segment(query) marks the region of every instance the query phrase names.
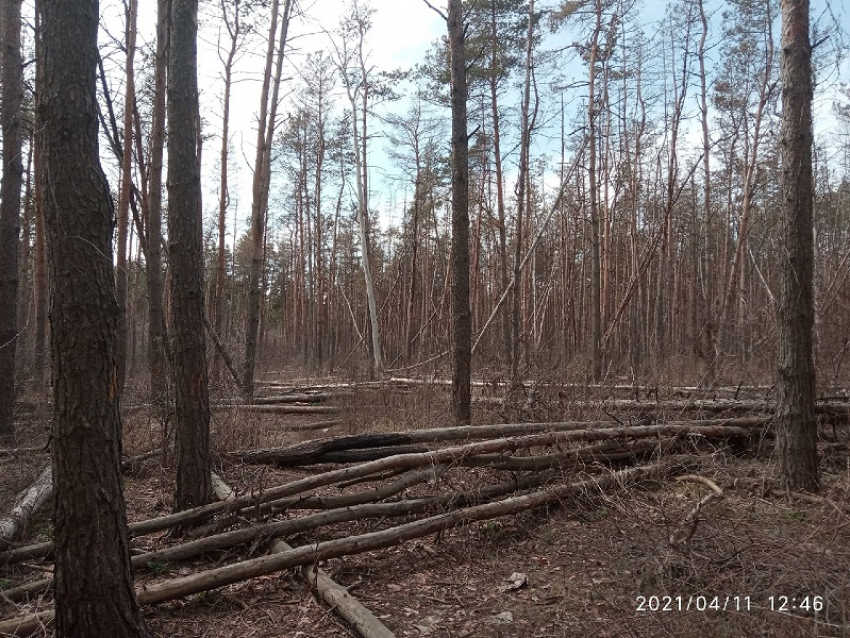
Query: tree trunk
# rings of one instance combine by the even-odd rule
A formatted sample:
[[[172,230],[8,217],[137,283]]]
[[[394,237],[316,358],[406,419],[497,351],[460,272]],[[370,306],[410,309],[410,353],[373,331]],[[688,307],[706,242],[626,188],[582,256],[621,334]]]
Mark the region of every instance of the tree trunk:
[[[521,382],[519,372],[520,349],[522,344],[527,342],[528,337],[525,333],[520,316],[520,299],[523,288],[520,280],[523,236],[523,217],[529,207],[527,199],[529,188],[529,161],[532,123],[530,113],[531,88],[533,68],[533,43],[534,1],[530,0],[529,7],[528,27],[526,47],[525,76],[522,103],[520,157],[517,190],[517,210],[515,238],[514,269],[513,276],[515,284],[513,293],[512,316],[511,380],[512,389],[517,387]]]
[[[214,332],[221,339],[224,322],[224,282],[226,275],[226,256],[225,247],[227,210],[229,203],[229,190],[228,179],[230,104],[233,66],[241,31],[240,17],[240,1],[236,0],[233,5],[233,21],[228,20],[226,0],[221,0],[222,14],[230,39],[230,46],[224,65],[224,94],[222,100],[223,109],[222,122],[222,142],[220,156],[220,169],[217,262],[214,293]],[[235,237],[234,239],[234,255],[235,253]]]
[[[588,92],[588,176],[590,225],[591,281],[591,354],[593,382],[598,382],[602,379],[603,369],[601,307],[601,276],[600,229],[598,205],[597,178],[596,118],[595,91],[599,36],[602,30],[602,0],[596,0],[595,15],[595,24],[590,44]]]
[[[54,360],[54,421],[53,454],[57,635],[64,638],[87,638],[93,636],[141,637],[147,634],[133,590],[125,509],[120,476],[121,432],[117,393],[116,342],[118,317],[112,260],[103,257],[112,254],[113,211],[106,180],[99,163],[95,77],[97,54],[98,3],[57,0],[44,3],[43,90],[37,115],[45,162],[45,208],[51,284],[51,343]]]
[[[149,337],[148,356],[151,392],[151,400],[154,404],[164,408],[166,396],[166,335],[163,302],[162,257],[162,180],[165,139],[166,87],[167,57],[169,25],[169,0],[157,0],[157,35],[152,118],[149,198],[147,232],[147,285],[149,321],[148,330]]]
[[[2,88],[0,92],[3,146],[2,153],[2,182],[0,186],[0,371],[0,437],[14,435],[13,413],[15,397],[15,361],[17,346],[17,325],[18,262],[20,211],[23,168],[22,160],[21,111],[23,88],[21,53],[21,0],[2,0],[0,7],[0,32],[2,39],[0,62],[2,69]]]
[[[210,477],[209,436],[210,418],[204,326],[204,297],[201,217],[199,208],[200,186],[197,139],[199,112],[197,73],[197,20],[198,0],[171,0],[171,34],[168,58],[168,162],[170,291],[172,308],[172,366],[176,413],[176,446],[177,468],[175,510],[179,511],[209,502],[212,497]]]
[[[118,391],[122,393],[127,374],[128,356],[128,267],[127,250],[129,223],[129,210],[132,181],[133,135],[133,107],[135,99],[134,81],[134,66],[136,29],[137,0],[129,0],[127,6],[125,40],[126,44],[125,68],[125,95],[123,121],[123,149],[121,159],[121,178],[117,215],[116,295],[119,311],[117,350],[116,355],[118,371]]]
[[[782,0],[782,162],[781,201],[785,243],[780,311],[780,362],[778,374],[779,401],[778,418],[779,483],[786,489],[816,491],[819,487],[817,443],[817,427],[814,408],[816,382],[813,355],[814,300],[813,293],[813,242],[812,105],[813,94],[808,0]]]
[[[286,0],[281,31],[277,66],[274,78],[274,95],[269,103],[269,92],[272,79],[272,70],[277,29],[278,11],[279,2],[275,0],[272,4],[272,21],[270,27],[265,69],[262,88],[252,192],[251,241],[251,264],[249,278],[246,337],[246,351],[243,390],[245,397],[250,400],[253,396],[253,379],[256,362],[257,341],[259,333],[262,291],[261,290],[262,268],[265,256],[265,221],[268,202],[271,144],[275,124],[276,98],[280,81],[280,74],[291,8],[291,0]],[[272,113],[267,115],[269,107]]]
[[[493,124],[493,148],[496,186],[499,242],[498,246],[500,266],[499,272],[501,289],[506,291],[508,284],[506,226],[506,221],[504,197],[504,183],[501,152],[501,125],[497,97],[498,40],[496,6],[496,0],[491,0],[491,34],[491,71],[489,82]],[[512,359],[512,338],[509,308],[504,304],[501,314],[502,334],[502,354],[504,364],[509,366]]]
[[[452,233],[451,256],[452,276],[451,289],[452,323],[452,415],[457,424],[471,423],[471,315],[469,301],[469,232],[468,189],[469,176],[467,122],[467,87],[463,9],[461,0],[448,0],[448,34],[451,59],[452,157]]]

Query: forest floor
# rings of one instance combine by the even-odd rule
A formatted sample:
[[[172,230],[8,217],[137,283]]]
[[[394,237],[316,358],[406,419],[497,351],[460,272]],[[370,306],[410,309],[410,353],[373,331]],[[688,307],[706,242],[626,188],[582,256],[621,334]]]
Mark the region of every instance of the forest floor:
[[[324,561],[321,566],[398,636],[538,638],[752,636],[767,637],[850,636],[850,433],[846,425],[825,431],[821,444],[822,498],[806,500],[778,491],[770,440],[738,452],[720,448],[701,456],[699,473],[723,488],[723,497],[707,505],[691,539],[685,543],[671,543],[670,538],[706,492],[701,485],[664,480],[612,493],[595,493],[551,507],[461,527],[384,550]],[[316,601],[296,570],[292,569],[144,610],[156,636],[220,638],[241,637],[323,638],[357,636],[325,605]],[[400,392],[390,389],[354,394],[344,400],[343,424],[323,431],[291,432],[284,427],[319,420],[314,416],[216,412],[212,423],[216,453],[271,447],[337,434],[407,430],[449,425],[447,390],[428,386]],[[171,512],[172,471],[153,457],[124,477],[129,519],[135,521]],[[216,471],[240,494],[315,473],[315,468],[278,469],[260,465],[238,465],[219,460]],[[35,452],[0,459],[0,512],[7,512],[17,492],[31,483],[49,457]],[[136,575],[138,585],[225,564],[266,551],[264,545],[221,552],[193,561],[153,565]],[[125,455],[133,456],[157,446],[162,428],[142,410],[125,419]],[[586,407],[577,412],[554,400],[535,406],[537,420],[607,419],[606,413]],[[286,540],[296,546],[373,530],[369,523],[341,523]],[[459,491],[494,480],[496,471],[482,468],[459,475],[447,474],[441,487]],[[41,576],[32,562],[0,572],[0,588]],[[498,423],[506,420],[497,402],[476,405],[475,423]],[[32,448],[47,443],[43,426],[25,426],[18,443]],[[0,614],[4,618],[45,607],[50,595],[16,608],[3,603]],[[51,538],[48,510],[29,527],[30,540]],[[134,548],[150,550],[168,541],[166,533],[135,539]],[[407,496],[425,495],[433,485],[414,487]],[[668,421],[681,415],[658,415]]]

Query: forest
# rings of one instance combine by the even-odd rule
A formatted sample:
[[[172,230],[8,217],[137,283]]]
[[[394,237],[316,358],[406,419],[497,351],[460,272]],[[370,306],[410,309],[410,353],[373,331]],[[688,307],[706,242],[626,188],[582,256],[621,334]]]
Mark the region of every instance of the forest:
[[[844,636],[848,630],[850,543],[843,531],[850,516],[850,70],[847,8],[830,0],[90,0],[0,0],[0,636],[364,636]]]

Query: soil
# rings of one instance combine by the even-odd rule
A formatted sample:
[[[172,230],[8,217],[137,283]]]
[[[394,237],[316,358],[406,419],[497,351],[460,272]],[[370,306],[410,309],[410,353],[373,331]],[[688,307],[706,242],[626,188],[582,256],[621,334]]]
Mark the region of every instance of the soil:
[[[593,493],[557,506],[467,526],[384,550],[329,561],[320,565],[398,636],[538,638],[752,636],[766,637],[843,636],[850,634],[850,460],[848,424],[824,429],[821,447],[822,491],[818,498],[805,499],[777,491],[771,441],[743,450],[699,448],[699,473],[723,489],[723,496],[705,505],[694,528],[682,524],[708,491],[700,482],[666,480],[606,493]],[[259,578],[145,610],[155,635],[205,638],[278,637],[328,638],[358,635],[314,597],[295,570]],[[216,453],[276,446],[336,434],[447,426],[447,394],[444,389],[426,387],[404,390],[361,391],[344,397],[343,425],[314,432],[287,432],[286,426],[322,420],[320,416],[215,412],[213,427]],[[169,460],[156,457],[138,464],[124,481],[130,521],[170,512],[173,484]],[[228,464],[219,457],[217,471],[239,493],[281,483],[319,470],[315,468],[282,469]],[[49,458],[42,452],[0,458],[0,511],[8,511],[18,491],[27,487]],[[154,565],[135,576],[138,585],[233,562],[269,550],[263,545],[212,554],[193,561]],[[143,410],[125,418],[125,453],[130,456],[158,447],[163,427]],[[438,485],[419,486],[405,496],[465,489],[505,476],[489,469],[449,471]],[[385,528],[407,520],[339,524],[285,540],[294,546]],[[554,399],[511,410],[534,410],[541,419],[607,418],[604,413],[573,414]],[[0,569],[0,586],[9,587],[44,576],[49,562]],[[45,418],[21,420],[19,446],[34,447],[47,444]],[[489,423],[524,417],[492,402],[476,408],[476,422]],[[28,603],[0,607],[3,619],[50,606],[49,594]],[[51,537],[49,510],[31,523],[29,541]],[[149,550],[173,542],[165,533],[133,540],[134,549]],[[668,421],[680,415],[655,415]]]

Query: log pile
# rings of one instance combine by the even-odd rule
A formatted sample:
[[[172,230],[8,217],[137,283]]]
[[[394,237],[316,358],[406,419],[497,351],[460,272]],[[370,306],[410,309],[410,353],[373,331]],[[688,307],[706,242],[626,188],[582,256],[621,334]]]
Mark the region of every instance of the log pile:
[[[166,534],[145,542],[145,546],[162,545],[148,551],[137,550],[131,561],[137,571],[163,562],[169,564],[227,551],[233,562],[173,578],[156,578],[144,570],[137,596],[142,604],[150,605],[225,586],[286,569],[302,568],[314,584],[332,589],[321,572],[312,569],[318,561],[384,549],[400,543],[475,522],[514,515],[532,508],[580,499],[643,482],[662,480],[693,471],[696,457],[692,453],[709,440],[714,448],[726,440],[741,445],[769,434],[770,419],[750,418],[654,424],[630,427],[613,422],[527,423],[449,428],[325,438],[279,449],[234,452],[225,457],[231,463],[267,463],[288,467],[328,464],[336,466],[260,491],[230,493],[222,482],[216,482],[222,500],[208,505],[130,524],[132,538],[192,527],[192,531],[176,541]],[[9,608],[9,604],[33,599],[51,586],[51,578],[42,578],[5,592],[0,634],[26,635],[52,618],[50,609]],[[0,570],[28,561],[49,560],[53,543],[23,545],[0,553]],[[368,525],[368,532],[345,536],[329,526],[355,521]],[[312,540],[293,548],[281,542],[297,534]],[[266,543],[273,544],[271,553],[251,554]]]

